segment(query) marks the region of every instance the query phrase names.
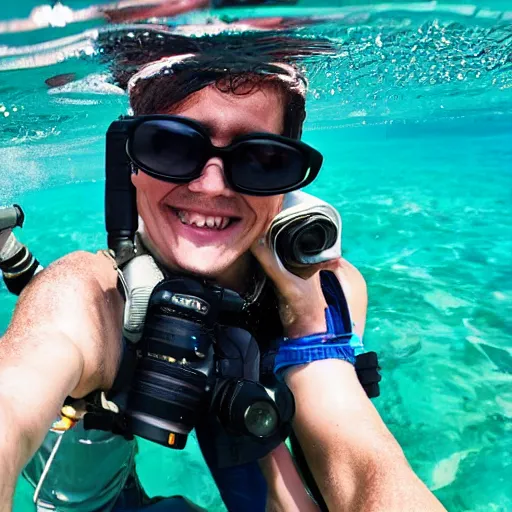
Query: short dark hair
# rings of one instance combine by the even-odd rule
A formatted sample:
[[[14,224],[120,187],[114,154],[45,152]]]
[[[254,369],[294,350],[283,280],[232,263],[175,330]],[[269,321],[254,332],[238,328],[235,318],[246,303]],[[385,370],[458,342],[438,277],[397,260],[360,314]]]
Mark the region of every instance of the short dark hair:
[[[249,94],[264,86],[273,88],[283,95],[284,102],[283,135],[300,140],[302,128],[306,116],[304,96],[291,90],[281,81],[275,78],[275,73],[284,71],[276,66],[270,66],[239,59],[235,66],[230,66],[227,60],[216,58],[214,63],[204,55],[200,57],[173,66],[172,75],[161,74],[148,80],[140,80],[130,92],[130,104],[135,115],[143,115],[167,111],[180,105],[192,94],[209,85],[213,85],[222,92],[242,95]]]
[[[222,90],[237,94],[241,89],[240,84],[250,81],[257,87],[264,81],[279,87],[278,80],[272,80],[272,73],[280,72],[272,62],[297,66],[303,59],[336,54],[334,42],[322,37],[303,37],[293,30],[267,31],[245,31],[241,33],[227,33],[190,37],[175,33],[170,27],[144,25],[139,28],[130,27],[100,33],[98,43],[103,60],[108,62],[113,75],[113,82],[125,89],[130,78],[147,64],[172,55],[194,54],[196,58],[173,67],[173,81],[166,76],[156,76],[135,87],[130,99],[132,108],[136,114],[153,113],[169,110],[188,96],[213,83]],[[300,138],[305,115],[305,97],[291,91],[281,84],[285,97],[284,135],[294,138]]]

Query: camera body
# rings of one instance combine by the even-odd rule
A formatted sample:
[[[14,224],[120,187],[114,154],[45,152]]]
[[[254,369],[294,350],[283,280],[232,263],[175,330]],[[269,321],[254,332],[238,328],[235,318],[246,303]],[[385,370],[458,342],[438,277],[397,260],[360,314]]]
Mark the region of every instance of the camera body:
[[[183,276],[172,276],[159,282],[153,289],[148,300],[143,327],[139,331],[134,323],[125,322],[124,331],[129,357],[125,357],[113,389],[108,396],[121,412],[107,413],[99,408],[88,411],[93,414],[84,416],[86,428],[106,428],[129,436],[136,435],[168,447],[179,449],[184,448],[190,431],[206,416],[215,416],[228,433],[264,440],[279,436],[294,413],[293,396],[286,386],[279,385],[271,391],[258,382],[240,377],[227,377],[221,370],[220,360],[223,356],[218,340],[220,326],[229,327],[242,311],[246,303],[237,293],[195,278]],[[116,424],[100,421],[108,413]],[[136,275],[140,276],[141,266],[135,265]]]

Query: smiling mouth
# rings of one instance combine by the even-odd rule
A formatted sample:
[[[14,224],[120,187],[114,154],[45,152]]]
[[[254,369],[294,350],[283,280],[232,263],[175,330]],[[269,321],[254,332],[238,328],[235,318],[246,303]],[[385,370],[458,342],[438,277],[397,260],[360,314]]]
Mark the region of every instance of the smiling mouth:
[[[220,231],[224,230],[235,223],[240,221],[242,219],[238,217],[215,216],[199,214],[200,213],[187,210],[183,210],[170,207],[171,211],[175,214],[182,224],[196,228],[208,230],[215,230]]]

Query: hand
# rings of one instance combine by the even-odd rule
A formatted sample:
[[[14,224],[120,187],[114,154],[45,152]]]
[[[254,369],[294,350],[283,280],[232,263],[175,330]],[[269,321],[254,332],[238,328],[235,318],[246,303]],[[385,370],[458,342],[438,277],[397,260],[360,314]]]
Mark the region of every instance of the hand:
[[[279,301],[279,312],[285,335],[290,338],[296,338],[326,331],[325,309],[327,305],[321,288],[319,270],[332,270],[338,267],[340,260],[335,260],[306,267],[298,276],[288,271],[268,247],[265,238],[260,238],[251,247],[251,251],[258,261],[267,275],[274,283]]]

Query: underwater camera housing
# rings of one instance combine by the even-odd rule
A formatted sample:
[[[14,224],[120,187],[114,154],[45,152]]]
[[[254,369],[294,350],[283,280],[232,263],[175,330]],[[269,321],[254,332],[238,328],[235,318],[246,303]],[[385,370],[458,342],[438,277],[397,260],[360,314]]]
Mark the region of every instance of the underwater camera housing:
[[[163,281],[156,286],[150,298],[142,338],[136,346],[140,354],[128,393],[127,412],[132,433],[167,446],[180,449],[185,446],[187,436],[209,405],[210,393],[215,385],[214,362],[214,328],[224,313],[238,313],[242,309],[244,302],[238,294],[217,286],[206,286],[197,280],[186,277],[174,277]]]
[[[170,448],[183,449],[192,429],[208,416],[216,417],[222,426],[232,434],[263,440],[271,439],[281,441],[295,410],[293,396],[287,387],[281,385],[268,389],[258,382],[240,378],[225,377],[220,370],[217,340],[218,326],[229,326],[245,307],[245,301],[235,292],[191,277],[173,276],[158,283],[149,298],[145,323],[141,324],[140,337],[135,344],[126,339],[124,358],[112,389],[107,394],[108,398],[117,408],[115,414],[106,413],[97,402],[84,418],[84,428],[110,430],[129,438],[136,435]]]

